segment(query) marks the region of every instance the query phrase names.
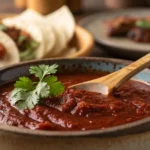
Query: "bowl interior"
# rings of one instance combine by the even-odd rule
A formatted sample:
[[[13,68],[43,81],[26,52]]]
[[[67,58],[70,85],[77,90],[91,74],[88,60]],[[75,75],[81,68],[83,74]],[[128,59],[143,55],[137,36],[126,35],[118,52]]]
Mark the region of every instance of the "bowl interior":
[[[92,72],[103,71],[111,73],[120,69],[127,65],[129,62],[127,61],[114,59],[100,58],[79,58],[77,59],[48,59],[36,61],[32,61],[23,63],[16,65],[11,66],[0,70],[0,85],[2,85],[15,79],[19,77],[20,76],[24,76],[29,74],[28,70],[30,66],[35,65],[44,64],[48,64],[50,65],[55,63],[59,64],[59,71],[60,73],[75,72]],[[60,132],[62,133],[55,131],[50,132],[44,131],[35,131],[27,129],[21,129],[16,127],[12,127],[5,125],[0,125],[0,130],[15,132],[23,134],[41,135],[44,136],[79,136],[84,135],[82,136],[94,134],[103,135],[112,135],[128,133],[135,132],[139,132],[147,130],[149,127],[150,118],[146,118],[139,121],[138,121],[124,125],[113,127],[108,129],[100,130],[93,130],[82,132],[84,131],[68,132]],[[144,81],[149,82],[150,80],[149,75],[150,77],[150,71],[149,69],[145,69],[145,70],[136,75],[134,78]],[[142,124],[142,129],[141,127]]]

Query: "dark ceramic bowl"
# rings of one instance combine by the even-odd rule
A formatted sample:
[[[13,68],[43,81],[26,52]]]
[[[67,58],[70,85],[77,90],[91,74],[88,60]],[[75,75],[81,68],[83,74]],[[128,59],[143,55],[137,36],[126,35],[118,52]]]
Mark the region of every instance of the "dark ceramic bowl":
[[[133,149],[140,150],[143,148],[145,150],[149,150],[150,144],[150,134],[148,131],[150,128],[150,118],[146,118],[135,122],[102,130],[78,131],[61,132],[57,131],[38,131],[26,129],[0,124],[0,149],[5,150],[50,150],[48,149],[57,150],[96,150],[100,149],[115,150],[135,150]],[[59,67],[59,72],[74,72],[72,71],[81,72],[92,72],[102,70],[102,71],[113,72],[123,67],[129,63],[129,62],[121,60],[114,59],[100,58],[78,58],[76,59],[51,59],[27,62],[1,69],[0,72],[0,85],[2,85],[21,76],[29,74],[28,70],[31,65],[46,64],[51,64],[55,63],[59,64],[60,68]],[[143,71],[134,77],[146,82],[150,81],[150,72],[147,68]]]

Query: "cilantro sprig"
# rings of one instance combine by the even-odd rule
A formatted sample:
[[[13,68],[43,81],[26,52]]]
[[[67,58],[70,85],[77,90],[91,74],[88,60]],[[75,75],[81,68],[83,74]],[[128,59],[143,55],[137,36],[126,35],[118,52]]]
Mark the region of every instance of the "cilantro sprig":
[[[19,36],[18,40],[18,44],[20,45],[19,49],[21,49],[20,53],[20,57],[22,61],[29,60],[31,60],[35,58],[36,57],[35,52],[35,50],[39,47],[39,43],[32,39],[28,39],[27,36],[22,35],[20,36]]]
[[[139,20],[136,22],[136,27],[145,28],[150,28],[150,21],[143,19]]]
[[[5,25],[1,24],[0,25],[0,30],[4,31],[8,29],[7,28]]]
[[[47,65],[31,66],[29,70],[30,74],[32,74],[39,78],[39,82],[35,82],[30,79],[31,78],[25,77],[20,77],[18,81],[14,84],[14,89],[11,93],[10,97],[11,103],[12,105],[16,105],[20,110],[29,109],[35,108],[33,107],[38,104],[39,104],[41,99],[44,98],[46,98],[50,96],[56,96],[63,93],[64,92],[64,88],[63,84],[60,81],[59,82],[57,77],[51,74],[55,74],[57,71],[58,65],[56,64],[50,65],[52,66]]]

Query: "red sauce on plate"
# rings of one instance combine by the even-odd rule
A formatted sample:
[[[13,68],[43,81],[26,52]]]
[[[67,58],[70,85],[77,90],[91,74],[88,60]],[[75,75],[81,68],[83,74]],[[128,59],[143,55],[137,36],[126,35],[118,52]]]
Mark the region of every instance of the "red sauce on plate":
[[[73,130],[81,130],[102,129],[115,126],[124,124],[145,118],[150,116],[150,86],[146,84],[136,81],[128,81],[119,89],[112,95],[105,96],[99,93],[88,92],[86,91],[69,89],[64,92],[64,94],[54,98],[43,99],[41,104],[34,107],[34,109],[28,110],[20,111],[16,108],[10,105],[8,98],[9,94],[13,88],[13,84],[9,84],[5,86],[1,87],[0,96],[0,123],[2,123],[14,126],[27,128],[31,129],[50,130],[66,131]],[[60,81],[62,81],[65,85],[67,87],[73,84],[92,79],[96,78],[100,76],[104,75],[104,73],[87,73],[85,74],[76,74],[58,75]]]

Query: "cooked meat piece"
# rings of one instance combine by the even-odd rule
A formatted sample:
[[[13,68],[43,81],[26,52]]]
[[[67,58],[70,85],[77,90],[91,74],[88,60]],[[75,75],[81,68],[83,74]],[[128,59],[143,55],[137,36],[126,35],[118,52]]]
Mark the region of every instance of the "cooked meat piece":
[[[105,22],[105,23],[107,27],[108,32],[107,30],[108,37],[109,36],[125,36],[131,28],[135,27],[135,22],[136,22],[138,18],[124,17],[118,17],[110,21]]]
[[[7,27],[6,30],[3,31],[10,36],[16,43],[20,34],[20,30],[15,28],[16,27]]]
[[[20,51],[24,51],[28,48],[26,48],[29,44],[31,40],[31,38],[29,34],[24,31],[21,30],[16,28],[17,27],[7,27],[7,28],[4,32],[10,36],[15,42],[16,43],[19,50]],[[20,40],[19,40],[21,36],[22,37],[24,37]]]
[[[136,27],[132,29],[128,32],[128,39],[129,37],[132,41],[133,40],[137,42],[141,42],[146,43],[150,42],[150,29],[148,28],[142,28]]]
[[[0,59],[4,58],[5,54],[6,54],[6,50],[4,46],[3,47],[2,43],[0,43]]]

